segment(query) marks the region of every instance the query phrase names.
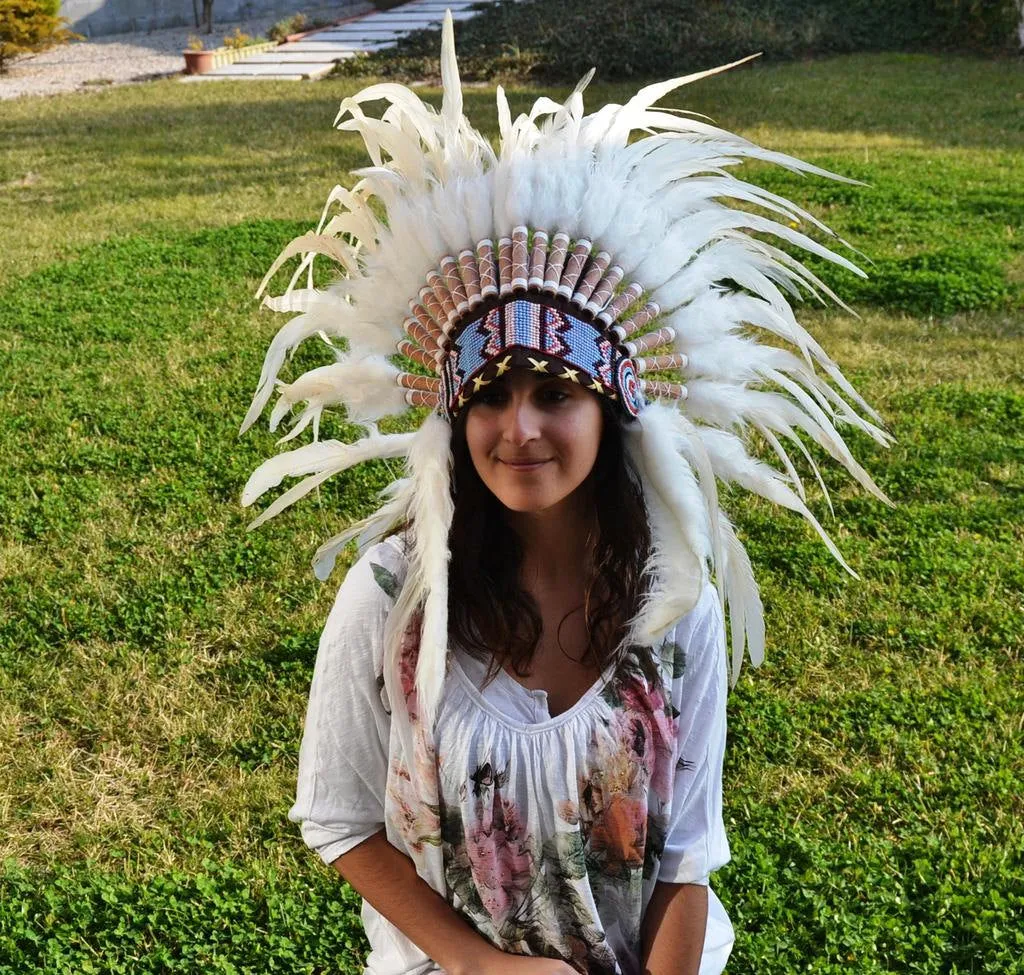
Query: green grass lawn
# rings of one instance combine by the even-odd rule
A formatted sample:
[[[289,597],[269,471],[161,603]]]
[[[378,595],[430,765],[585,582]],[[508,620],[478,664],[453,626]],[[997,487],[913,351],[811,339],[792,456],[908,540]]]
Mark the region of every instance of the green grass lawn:
[[[367,507],[391,474],[380,465],[339,477],[316,497],[251,535],[237,499],[250,470],[275,449],[266,428],[236,437],[276,317],[250,300],[262,273],[289,238],[313,225],[330,188],[364,160],[353,140],[330,129],[339,99],[359,83],[337,79],[313,85],[159,83],[1,105],[0,124],[0,767],[0,973],[359,972],[363,944],[353,894],[311,858],[286,819],[317,636],[337,584],[318,585],[308,565],[317,544]],[[862,252],[869,282],[831,275],[862,317],[809,308],[803,318],[891,426],[898,443],[887,452],[855,437],[857,453],[898,506],[888,511],[833,476],[834,520],[820,500],[814,506],[862,579],[848,580],[799,520],[737,496],[731,501],[764,588],[770,645],[763,669],[745,670],[731,699],[725,809],[734,858],[715,880],[739,933],[730,973],[1024,973],[1024,833],[1021,651],[1024,646],[1024,123],[1024,76],[1016,63],[885,54],[747,70],[705,82],[675,101],[766,144],[866,181],[853,187],[757,169],[751,175],[811,208]],[[466,108],[485,131],[495,132],[492,89],[471,89]],[[595,85],[588,104],[628,98],[628,88]],[[537,93],[512,90],[514,111]]]

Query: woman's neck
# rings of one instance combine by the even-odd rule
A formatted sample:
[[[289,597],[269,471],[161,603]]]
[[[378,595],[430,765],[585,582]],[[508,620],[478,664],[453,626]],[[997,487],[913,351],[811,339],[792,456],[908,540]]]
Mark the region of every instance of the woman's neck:
[[[596,529],[593,506],[579,503],[579,499],[571,497],[553,508],[539,513],[509,513],[509,523],[520,539],[523,554],[521,566],[522,580],[527,589],[538,587],[546,589],[583,586],[590,569],[591,549]]]

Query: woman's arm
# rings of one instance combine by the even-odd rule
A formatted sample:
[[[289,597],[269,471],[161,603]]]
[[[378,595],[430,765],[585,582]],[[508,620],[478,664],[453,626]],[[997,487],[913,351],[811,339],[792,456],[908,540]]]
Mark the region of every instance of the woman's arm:
[[[698,975],[704,943],[708,906],[707,887],[699,884],[676,884],[657,882],[644,919],[641,933],[642,947],[643,975]]]
[[[388,842],[383,829],[331,863],[334,869],[368,902],[450,975],[575,975],[573,968],[558,961],[507,955],[493,946],[456,913],[444,898],[419,877],[412,861]]]

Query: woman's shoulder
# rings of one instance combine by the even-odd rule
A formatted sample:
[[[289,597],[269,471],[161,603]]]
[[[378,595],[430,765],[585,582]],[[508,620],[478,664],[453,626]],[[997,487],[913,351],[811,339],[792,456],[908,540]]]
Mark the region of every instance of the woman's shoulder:
[[[694,607],[677,621],[666,637],[662,656],[666,657],[665,650],[670,650],[675,662],[673,676],[679,678],[685,670],[704,663],[709,665],[720,655],[724,654],[724,616],[718,592],[714,585],[708,583],[702,590]]]
[[[409,561],[407,540],[404,534],[400,533],[388,537],[369,547],[351,567],[346,577],[345,584],[352,578],[354,583],[364,589],[368,587],[382,594],[392,601],[396,599],[404,583]]]
[[[709,631],[716,632],[722,627],[723,613],[718,591],[713,584],[707,583],[703,588],[694,607],[677,621],[672,631],[678,641],[681,637],[688,641],[695,636],[707,635]]]
[[[393,606],[404,583],[408,565],[408,558],[404,536],[399,534],[387,538],[369,547],[349,569],[339,588],[324,630],[324,636],[342,640],[347,636],[365,636],[367,628],[378,631]]]

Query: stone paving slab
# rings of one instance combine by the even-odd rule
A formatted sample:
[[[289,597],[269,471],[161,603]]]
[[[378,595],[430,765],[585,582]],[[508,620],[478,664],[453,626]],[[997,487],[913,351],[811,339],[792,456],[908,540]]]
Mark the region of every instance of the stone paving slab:
[[[286,50],[330,50],[343,52],[368,51],[377,50],[389,46],[390,42],[381,40],[362,40],[352,39],[344,41],[317,40],[312,35],[310,39],[280,46]]]
[[[332,65],[338,61],[354,56],[355,52],[321,51],[296,51],[286,50],[279,52],[269,52],[253,56],[245,60],[244,65],[261,64],[323,64]]]
[[[453,18],[471,16],[475,15],[475,11],[465,8],[457,8],[439,7],[435,9],[427,8],[407,11],[402,8],[390,11],[376,13],[348,22],[383,23],[399,23],[409,20],[442,20],[447,9],[452,9]]]
[[[394,42],[396,32],[388,28],[360,27],[351,29],[341,29],[318,32],[313,36],[322,40],[330,40],[345,41],[353,39],[362,39]],[[408,31],[402,30],[403,35]],[[417,28],[408,28],[412,30]]]
[[[404,14],[419,13],[424,11],[443,14],[447,9],[451,9],[454,15],[459,12],[464,12],[470,9],[474,4],[476,0],[465,0],[465,2],[439,3],[432,2],[416,3],[410,3],[385,11],[377,11],[367,15],[374,17],[396,16]]]
[[[333,62],[325,64],[319,63],[301,64],[255,64],[238,62],[225,66],[217,72],[219,77],[312,77],[329,72],[333,66]]]
[[[371,14],[350,23],[396,24],[403,24],[407,22],[418,22],[426,20],[434,21],[442,19],[446,10],[442,9],[433,10],[426,9],[405,12],[393,11]],[[452,10],[453,16],[463,15],[468,11],[462,10]]]
[[[355,22],[335,27],[330,27],[316,32],[316,36],[326,35],[333,37],[358,36],[378,36],[387,37],[393,41],[403,34],[419,29],[440,27],[443,17],[438,17],[433,19],[425,19],[417,21],[406,21],[400,26],[384,24],[377,22]],[[469,19],[473,14],[457,17],[453,16],[453,20],[460,20]]]
[[[442,22],[443,14],[424,14],[418,17],[411,17],[407,16],[400,19],[390,20],[368,18],[323,29],[335,31],[344,30],[362,27],[369,29],[390,31],[411,30],[425,25],[429,25]]]
[[[276,53],[287,52],[300,52],[335,53],[340,56],[349,56],[357,52],[350,46],[340,45],[336,43],[322,42],[311,40],[305,40],[286,45],[281,45]]]

